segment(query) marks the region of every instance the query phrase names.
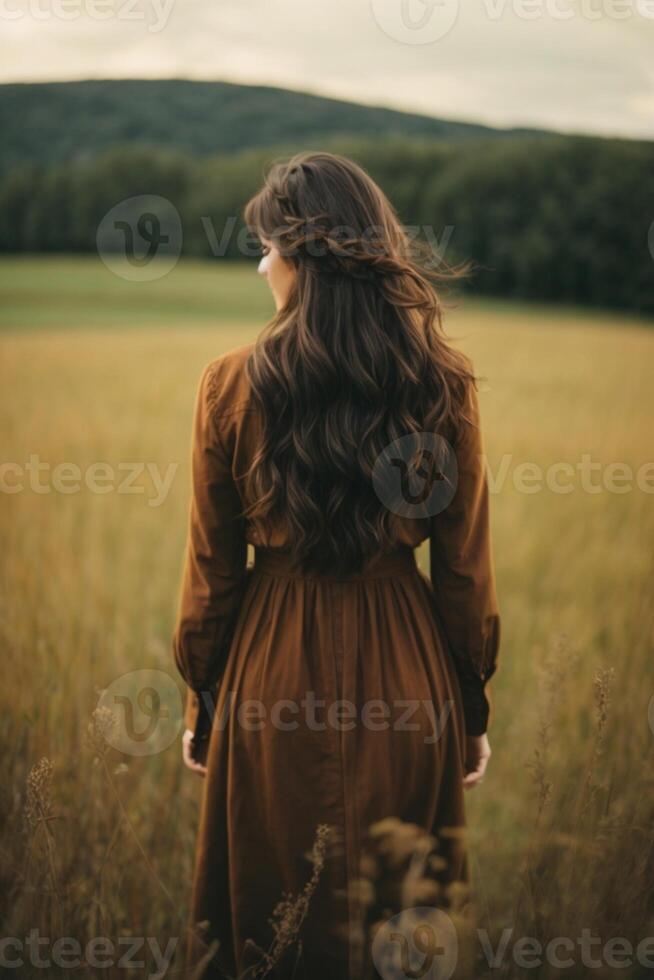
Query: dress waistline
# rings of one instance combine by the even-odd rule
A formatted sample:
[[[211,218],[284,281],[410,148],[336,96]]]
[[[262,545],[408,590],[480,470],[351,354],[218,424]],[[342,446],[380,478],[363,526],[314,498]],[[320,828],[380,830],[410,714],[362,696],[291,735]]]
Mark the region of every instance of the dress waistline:
[[[283,550],[256,546],[253,551],[255,557],[253,571],[286,577],[310,580],[327,581],[352,581],[391,577],[403,574],[415,573],[418,568],[414,549],[410,547],[404,547],[379,555],[369,561],[360,572],[348,574],[314,573],[305,574],[293,568],[291,554]]]

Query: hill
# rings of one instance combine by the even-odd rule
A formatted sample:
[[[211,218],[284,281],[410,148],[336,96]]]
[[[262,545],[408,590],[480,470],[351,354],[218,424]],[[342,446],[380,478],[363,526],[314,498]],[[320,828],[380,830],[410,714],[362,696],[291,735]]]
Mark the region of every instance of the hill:
[[[101,80],[57,83],[25,83],[0,85],[0,126],[4,136],[0,149],[0,174],[26,162],[47,166],[90,158],[118,144],[142,144],[181,151],[196,156],[283,144],[300,144],[340,136],[375,137],[400,137],[457,140],[472,138],[542,134],[537,130],[503,130],[347,102],[271,87],[184,80]]]

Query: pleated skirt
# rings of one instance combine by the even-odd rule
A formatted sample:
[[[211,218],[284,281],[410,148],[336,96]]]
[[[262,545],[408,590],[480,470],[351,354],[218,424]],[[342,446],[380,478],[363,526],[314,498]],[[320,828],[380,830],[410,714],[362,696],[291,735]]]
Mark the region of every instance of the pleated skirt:
[[[370,829],[389,819],[409,823],[433,835],[439,843],[441,884],[469,882],[463,791],[465,740],[461,695],[453,663],[439,632],[429,579],[418,568],[413,549],[404,547],[380,558],[371,569],[348,577],[304,576],[293,572],[285,552],[256,548],[254,565],[233,634],[226,670],[220,684],[209,744],[190,911],[193,937],[188,944],[188,964],[206,961],[193,975],[204,977],[306,977],[315,980],[359,980],[362,969],[362,925],[375,881],[361,886],[362,870],[370,873]],[[264,974],[260,964],[274,962],[277,970]]]

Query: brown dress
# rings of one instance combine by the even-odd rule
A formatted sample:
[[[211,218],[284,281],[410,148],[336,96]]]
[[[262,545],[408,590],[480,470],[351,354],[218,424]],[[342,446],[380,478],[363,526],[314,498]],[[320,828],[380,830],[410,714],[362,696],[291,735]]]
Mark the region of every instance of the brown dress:
[[[173,646],[176,663],[188,685],[186,726],[199,733],[212,703],[201,694],[219,685],[209,742],[191,905],[191,925],[202,923],[199,938],[189,943],[189,962],[198,961],[217,940],[217,954],[195,976],[236,977],[255,961],[254,946],[269,951],[274,940],[273,910],[284,894],[299,895],[312,873],[308,858],[319,825],[327,825],[338,846],[328,855],[301,929],[302,953],[295,975],[313,980],[355,980],[353,944],[347,938],[358,912],[352,884],[358,873],[362,842],[371,823],[393,816],[431,831],[465,826],[463,787],[465,735],[485,732],[490,708],[483,687],[495,670],[500,630],[489,534],[488,499],[476,392],[470,388],[469,424],[456,447],[459,483],[452,503],[433,519],[397,518],[397,548],[373,559],[358,577],[300,576],[292,572],[282,533],[272,529],[264,542],[241,515],[243,477],[257,448],[261,422],[244,370],[251,343],[214,359],[202,373],[195,405],[189,537]],[[452,837],[447,846],[448,880],[469,880],[465,846]],[[413,548],[429,537],[432,581],[418,569]],[[247,543],[254,545],[254,567],[247,567]]]

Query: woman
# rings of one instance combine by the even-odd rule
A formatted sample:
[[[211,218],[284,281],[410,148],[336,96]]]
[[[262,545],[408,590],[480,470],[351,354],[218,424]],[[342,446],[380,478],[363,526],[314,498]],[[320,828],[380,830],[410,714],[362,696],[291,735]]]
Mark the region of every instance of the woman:
[[[273,292],[277,314],[258,340],[214,359],[201,374],[195,410],[190,531],[173,652],[189,690],[183,756],[188,767],[206,776],[192,898],[192,958],[203,961],[197,976],[240,976],[264,950],[280,951],[280,925],[271,915],[283,895],[300,895],[312,873],[308,860],[318,828],[333,843],[312,886],[291,960],[280,961],[275,975],[352,980],[357,972],[353,935],[360,911],[355,885],[367,828],[388,816],[422,827],[440,840],[445,883],[468,881],[463,791],[481,783],[489,755],[486,683],[497,667],[499,620],[489,535],[488,493],[484,470],[475,380],[469,361],[444,340],[437,294],[386,197],[369,176],[349,159],[326,153],[309,153],[275,165],[245,211],[245,220],[264,246],[260,270]],[[413,549],[429,538],[431,579],[418,570]],[[254,566],[246,566],[247,543],[255,546]]]

